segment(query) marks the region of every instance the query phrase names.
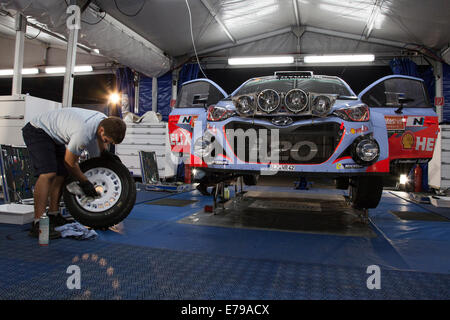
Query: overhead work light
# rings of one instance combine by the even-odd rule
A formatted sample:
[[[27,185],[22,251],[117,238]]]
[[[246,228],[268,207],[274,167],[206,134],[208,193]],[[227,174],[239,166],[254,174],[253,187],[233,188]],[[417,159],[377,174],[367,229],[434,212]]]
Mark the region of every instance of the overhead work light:
[[[39,69],[37,68],[23,68],[22,70],[22,74],[25,75],[39,74]],[[1,69],[0,72],[0,76],[12,76],[14,72],[14,70],[12,69]]]
[[[290,64],[294,63],[294,57],[292,56],[261,56],[257,57],[241,57],[229,58],[228,60],[228,64],[231,65],[246,65],[277,64]]]
[[[335,55],[305,56],[304,59],[304,63],[332,63],[353,62],[370,62],[374,61],[375,57],[373,54],[361,54],[359,55]]]
[[[46,67],[45,69],[45,73],[50,74],[52,74],[65,73],[66,69],[65,67]],[[93,67],[90,65],[80,65],[74,67],[74,71],[75,73],[82,72],[91,72],[93,71]]]

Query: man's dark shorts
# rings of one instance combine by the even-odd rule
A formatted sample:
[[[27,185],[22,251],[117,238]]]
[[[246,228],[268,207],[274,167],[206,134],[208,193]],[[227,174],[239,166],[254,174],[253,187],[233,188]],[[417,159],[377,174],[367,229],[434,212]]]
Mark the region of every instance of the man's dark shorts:
[[[33,167],[35,176],[46,173],[55,173],[59,176],[67,176],[67,170],[64,164],[64,158],[66,149],[64,145],[56,143],[44,130],[35,127],[28,122],[22,129],[23,138],[27,147]]]

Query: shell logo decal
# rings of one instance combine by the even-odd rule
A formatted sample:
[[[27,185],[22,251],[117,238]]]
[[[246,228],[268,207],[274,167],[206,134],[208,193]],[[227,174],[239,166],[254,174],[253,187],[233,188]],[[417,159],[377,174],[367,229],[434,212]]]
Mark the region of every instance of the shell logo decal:
[[[415,143],[415,139],[414,134],[408,131],[409,132],[405,132],[402,136],[401,141],[403,149],[411,149],[413,148]]]

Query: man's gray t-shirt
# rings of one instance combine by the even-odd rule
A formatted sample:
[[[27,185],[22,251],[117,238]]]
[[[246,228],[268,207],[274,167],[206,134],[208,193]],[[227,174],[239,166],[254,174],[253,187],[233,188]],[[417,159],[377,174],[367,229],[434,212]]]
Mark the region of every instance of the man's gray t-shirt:
[[[99,150],[97,140],[97,130],[100,123],[107,116],[101,112],[72,107],[55,110],[41,114],[30,121],[34,127],[42,129],[57,143],[66,145],[68,150],[74,154],[80,156],[83,150],[88,150],[91,156],[98,156]]]

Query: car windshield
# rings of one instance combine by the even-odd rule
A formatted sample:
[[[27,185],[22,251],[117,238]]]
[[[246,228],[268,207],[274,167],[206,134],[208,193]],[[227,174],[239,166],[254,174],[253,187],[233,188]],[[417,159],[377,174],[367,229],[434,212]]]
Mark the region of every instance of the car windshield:
[[[335,94],[344,97],[353,97],[355,96],[340,79],[336,78],[326,77],[300,78],[279,79],[275,77],[266,77],[264,78],[256,78],[249,81],[238,90],[235,94],[235,96],[239,95],[255,93],[267,89],[272,89],[281,92],[286,92],[295,88],[301,89],[306,92],[311,92],[325,94]]]

